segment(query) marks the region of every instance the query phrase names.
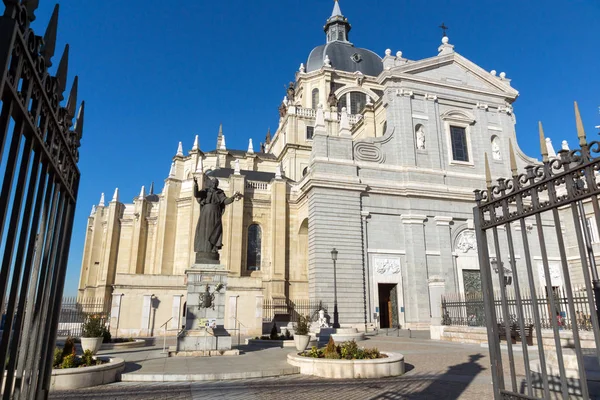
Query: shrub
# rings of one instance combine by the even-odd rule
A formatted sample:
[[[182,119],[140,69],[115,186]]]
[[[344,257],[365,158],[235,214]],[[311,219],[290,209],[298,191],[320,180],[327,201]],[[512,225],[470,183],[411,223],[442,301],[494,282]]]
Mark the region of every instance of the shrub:
[[[112,338],[110,331],[103,325],[102,327],[103,329],[102,335],[103,339],[103,343],[110,343]]]
[[[298,321],[295,325],[295,334],[300,335],[308,335],[309,331],[309,324],[310,320],[308,316],[305,316],[299,315]]]
[[[286,330],[285,333],[285,340],[289,340],[293,338],[289,330]]]
[[[274,323],[271,330],[270,335],[270,339],[272,340],[276,340],[280,337],[279,336],[277,332],[277,328],[275,323]]]
[[[362,352],[358,350],[358,346],[354,340],[348,341],[341,344],[340,349],[340,355],[342,359],[348,359],[346,360],[355,359],[362,359]]]
[[[339,346],[336,346],[334,340],[331,336],[326,347],[324,351],[324,357],[328,359],[341,359],[340,355]]]
[[[94,338],[103,337],[104,333],[106,329],[104,326],[103,319],[99,317],[95,316],[89,316],[83,324],[82,327],[82,337],[90,338]]]
[[[260,337],[260,340],[270,340],[270,336],[269,336],[264,335]]]
[[[320,358],[323,356],[323,352],[320,350],[315,346],[313,346],[309,351],[304,354],[305,356],[313,358]]]
[[[75,356],[75,343],[73,339],[74,338],[68,337],[65,342],[62,353],[63,360],[66,356],[71,355]]]
[[[75,355],[73,354],[69,354],[63,358],[62,365],[61,363],[61,368],[65,369],[70,368],[75,368],[77,365],[77,359]]]
[[[85,351],[81,358],[82,365],[89,366],[95,365],[95,361],[93,357],[93,353],[89,349]]]
[[[57,347],[56,347],[54,351],[53,367],[56,368],[57,368],[62,364],[63,358],[63,350]]]

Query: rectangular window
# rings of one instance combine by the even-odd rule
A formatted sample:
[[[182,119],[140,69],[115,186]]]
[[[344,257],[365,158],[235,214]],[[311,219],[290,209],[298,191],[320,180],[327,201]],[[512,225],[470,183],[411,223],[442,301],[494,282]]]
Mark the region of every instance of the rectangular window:
[[[469,162],[468,148],[467,145],[466,129],[463,127],[450,126],[450,130],[452,150],[453,160],[456,161]]]
[[[307,126],[306,129],[306,140],[313,140],[314,131],[314,127]]]

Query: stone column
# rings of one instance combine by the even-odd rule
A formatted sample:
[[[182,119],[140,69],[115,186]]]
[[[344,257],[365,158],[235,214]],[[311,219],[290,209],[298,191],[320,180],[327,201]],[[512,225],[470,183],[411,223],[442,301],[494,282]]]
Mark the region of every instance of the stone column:
[[[441,326],[442,317],[441,302],[441,297],[445,291],[445,279],[440,276],[433,276],[428,280],[431,311],[431,323],[430,327],[431,339],[436,340],[440,340],[442,331]]]
[[[223,248],[221,252],[221,264],[225,265],[229,271],[233,276],[240,276],[242,269],[242,252],[244,239],[243,235],[247,233],[244,230],[244,220],[243,216],[245,199],[243,196],[239,201],[235,201],[226,207],[225,213],[223,217]],[[245,191],[245,176],[241,175],[230,175],[230,184],[228,196],[232,196],[237,191],[244,195]]]
[[[273,297],[285,297],[286,293],[285,281],[286,279],[287,231],[287,184],[285,180],[276,178],[271,183],[271,246],[271,269],[270,273],[271,283],[271,293]]]

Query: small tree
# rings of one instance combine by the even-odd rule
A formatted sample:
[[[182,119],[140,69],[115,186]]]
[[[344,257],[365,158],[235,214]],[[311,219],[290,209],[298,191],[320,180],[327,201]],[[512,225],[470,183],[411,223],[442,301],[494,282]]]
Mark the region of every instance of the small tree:
[[[270,333],[270,339],[273,340],[278,340],[279,338],[279,336],[277,332],[277,327],[275,323],[274,322]]]
[[[105,330],[103,319],[97,316],[89,316],[83,324],[82,327],[82,337],[89,338],[94,338],[103,337]]]

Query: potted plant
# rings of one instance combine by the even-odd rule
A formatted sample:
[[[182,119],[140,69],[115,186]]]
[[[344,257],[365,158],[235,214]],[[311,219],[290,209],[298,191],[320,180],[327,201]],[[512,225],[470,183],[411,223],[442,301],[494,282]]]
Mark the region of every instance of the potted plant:
[[[304,316],[300,315],[298,321],[295,325],[294,342],[297,350],[302,351],[306,350],[310,340],[309,329],[309,323],[310,321],[308,316]]]
[[[104,327],[103,319],[97,316],[89,316],[85,321],[82,326],[82,331],[81,344],[83,351],[89,350],[95,355],[100,348],[104,339],[104,334],[106,330],[105,325]]]

